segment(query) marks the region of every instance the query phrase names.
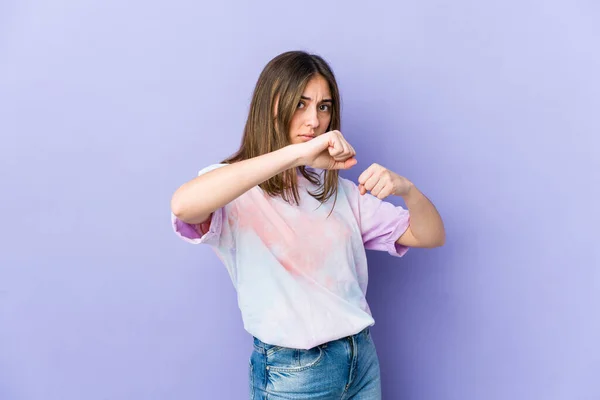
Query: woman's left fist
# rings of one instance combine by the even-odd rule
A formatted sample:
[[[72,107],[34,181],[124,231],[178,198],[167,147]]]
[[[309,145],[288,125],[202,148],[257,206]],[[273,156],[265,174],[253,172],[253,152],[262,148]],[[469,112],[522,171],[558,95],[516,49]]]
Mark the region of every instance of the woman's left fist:
[[[389,195],[406,196],[414,185],[407,179],[397,174],[378,164],[374,163],[361,174],[358,179],[359,184],[358,187],[362,196],[368,191],[370,191],[372,195],[380,199],[383,199]]]

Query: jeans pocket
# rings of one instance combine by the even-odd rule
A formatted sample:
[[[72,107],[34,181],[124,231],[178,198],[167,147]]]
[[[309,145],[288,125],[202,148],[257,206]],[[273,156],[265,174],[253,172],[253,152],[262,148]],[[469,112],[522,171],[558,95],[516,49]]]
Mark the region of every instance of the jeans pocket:
[[[320,345],[308,350],[280,347],[276,351],[266,355],[266,367],[268,370],[282,372],[297,372],[309,369],[319,364],[323,358],[323,351]]]

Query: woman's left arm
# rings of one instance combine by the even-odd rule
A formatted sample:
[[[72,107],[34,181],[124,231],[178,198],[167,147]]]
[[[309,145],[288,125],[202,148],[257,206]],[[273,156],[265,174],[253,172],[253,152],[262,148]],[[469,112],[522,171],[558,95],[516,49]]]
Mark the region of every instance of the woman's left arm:
[[[432,248],[442,246],[445,242],[445,231],[442,219],[432,202],[409,180],[378,164],[373,164],[358,177],[360,194],[364,195],[368,190],[374,196],[382,200],[389,195],[402,196],[410,214],[410,224],[406,231],[398,238],[397,243],[408,247],[415,247]]]

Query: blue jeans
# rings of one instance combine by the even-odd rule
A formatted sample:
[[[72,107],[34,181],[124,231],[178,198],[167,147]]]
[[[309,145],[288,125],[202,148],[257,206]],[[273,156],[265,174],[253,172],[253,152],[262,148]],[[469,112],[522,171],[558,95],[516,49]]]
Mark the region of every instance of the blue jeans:
[[[269,345],[254,337],[254,349],[250,359],[249,372],[251,400],[308,400],[381,400],[381,387],[379,361],[368,327],[357,334],[326,343],[307,350]]]

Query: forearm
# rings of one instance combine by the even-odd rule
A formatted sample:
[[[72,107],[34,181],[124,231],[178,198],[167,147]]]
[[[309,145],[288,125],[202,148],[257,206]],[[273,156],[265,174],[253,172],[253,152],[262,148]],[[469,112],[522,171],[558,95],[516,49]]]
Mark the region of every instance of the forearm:
[[[174,194],[171,201],[171,208],[176,217],[188,223],[200,223],[205,221],[211,213],[227,204],[252,188],[282,172],[300,165],[300,160],[297,149],[293,145],[250,159],[238,162],[210,171],[183,184]]]
[[[431,201],[412,184],[407,195],[402,196],[410,214],[410,225],[412,233],[418,241],[433,247],[443,245],[445,241],[445,229],[440,215]]]

